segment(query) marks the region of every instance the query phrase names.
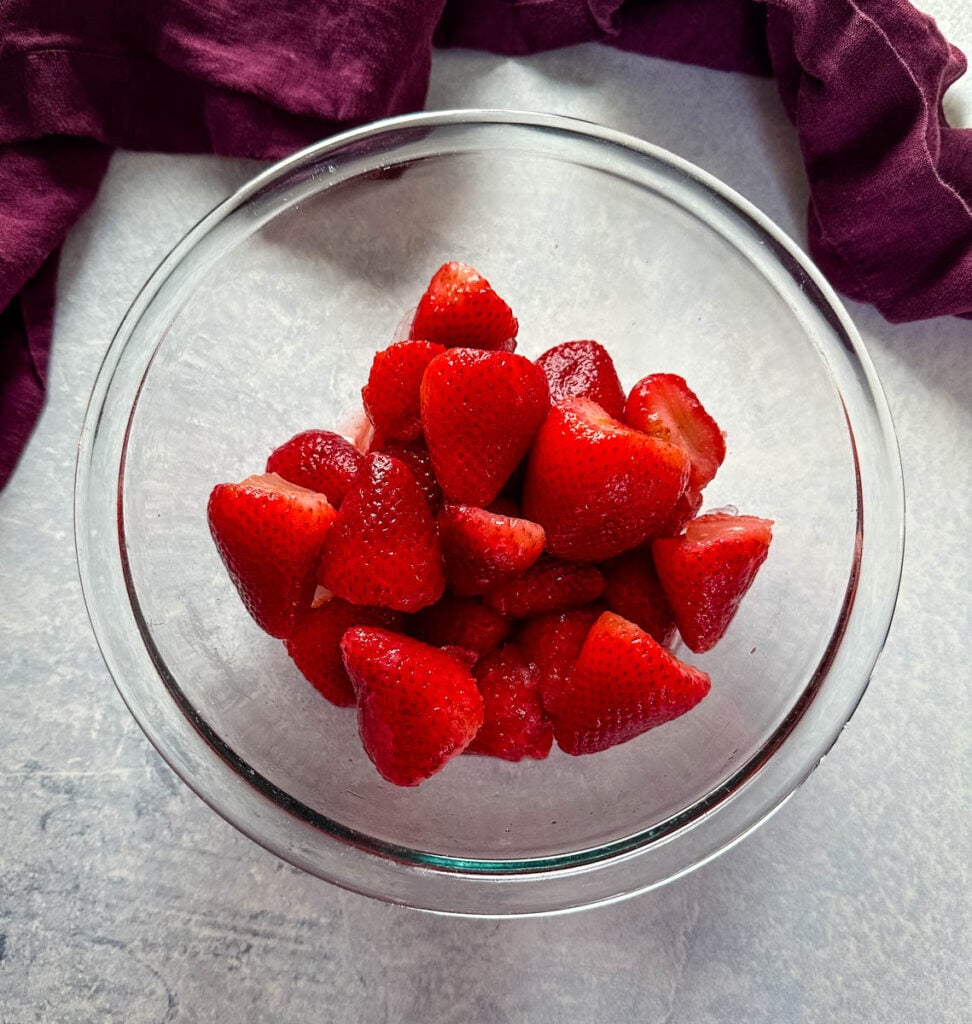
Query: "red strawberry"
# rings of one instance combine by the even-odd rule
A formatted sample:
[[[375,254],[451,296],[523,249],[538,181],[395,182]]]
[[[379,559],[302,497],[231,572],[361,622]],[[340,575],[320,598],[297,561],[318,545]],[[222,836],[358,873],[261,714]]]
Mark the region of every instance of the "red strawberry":
[[[445,562],[446,581],[456,594],[481,594],[492,584],[504,577],[525,571],[540,557],[544,546],[544,531],[540,526],[527,520],[493,513],[473,506],[446,504],[436,518]]]
[[[674,638],[675,630],[674,618],[656,573],[649,550],[641,548],[610,560],[601,567],[606,579],[605,597],[610,610],[638,626],[649,634],[662,645],[669,646]]]
[[[318,575],[319,582],[334,594],[356,604],[378,606],[404,611],[416,611],[433,603],[442,596],[444,585],[441,551],[433,518],[424,494],[408,467],[400,461],[382,453],[370,453],[347,494],[323,548]]]
[[[624,412],[625,398],[613,361],[605,348],[596,341],[580,340],[563,343],[548,350],[535,360],[544,371],[549,382],[551,402],[556,403],[566,398],[577,397],[587,398],[601,406],[612,417],[620,420]]]
[[[678,660],[647,633],[614,613],[605,612],[592,627],[571,673],[543,692],[545,710],[551,719],[558,744],[566,753],[574,755],[593,753],[629,740],[650,729],[681,716],[701,701],[710,689],[710,678],[701,671]]]
[[[453,645],[445,645],[439,649],[456,659],[459,663],[471,671],[479,659],[481,655],[473,650]]]
[[[725,456],[726,450],[724,436],[714,419],[710,416],[682,377],[672,374],[654,374],[644,378],[634,386],[625,405],[624,420],[630,426],[681,447],[686,453],[690,464],[689,485],[690,490],[699,491],[714,477]]]
[[[438,647],[455,646],[483,654],[496,648],[507,638],[510,632],[510,623],[503,616],[482,604],[479,600],[468,597],[457,597],[447,593],[440,601],[418,613],[412,621],[411,631],[419,639]]]
[[[484,721],[476,736],[466,749],[465,753],[486,755],[511,761],[519,761],[525,758],[543,759],[549,755],[553,740],[552,728],[544,714],[540,699],[538,670],[520,647],[509,644],[480,658],[473,671],[484,705]]]
[[[767,556],[772,537],[773,521],[750,516],[739,516],[722,513],[710,513],[689,521],[682,537],[658,539],[651,547],[660,581],[674,613],[675,621],[683,640],[690,649],[698,653],[711,649],[725,633],[743,597],[751,585],[759,568]]]
[[[403,462],[412,472],[417,482],[424,492],[432,513],[437,514],[443,503],[443,496],[435,475],[427,448],[418,443],[409,445],[396,442],[389,442],[380,448],[373,444],[372,450],[378,450]]]
[[[299,613],[309,607],[315,590],[315,571],[322,547],[337,513],[323,495],[290,483],[275,474],[249,477],[238,484],[219,484],[212,490],[208,504],[208,522],[216,547],[247,609],[259,626],[274,637],[285,638],[295,629]]]
[[[323,494],[335,508],[339,506],[353,478],[363,462],[363,454],[345,438],[338,434],[324,430],[309,430],[298,434],[273,451],[267,461],[266,472],[277,474],[289,482]]]
[[[595,566],[543,558],[522,574],[501,581],[490,588],[483,597],[484,603],[503,615],[518,618],[527,617],[548,611],[560,610],[587,604],[604,593],[605,579]]]
[[[494,291],[487,280],[471,267],[457,261],[445,264],[436,272],[418,305],[409,335],[412,339],[422,339],[451,347],[463,347],[512,352],[516,348],[517,321],[509,307]]]
[[[301,616],[298,626],[285,643],[288,653],[307,680],[330,702],[339,706],[352,706],[355,702],[354,690],[344,667],[339,643],[347,629],[355,625],[378,626],[394,629],[400,626],[402,615],[385,609],[364,607],[350,604],[334,597]]]
[[[484,507],[494,500],[527,451],[549,408],[547,380],[542,370],[525,357],[503,352],[485,352],[467,348],[455,348],[435,357],[427,367],[421,386],[421,407],[422,425],[435,473],[444,495],[453,502]]]
[[[572,669],[591,628],[600,615],[600,609],[585,607],[562,612],[545,613],[530,619],[522,628],[516,639],[539,669],[541,696],[552,686],[559,686]]]
[[[669,537],[678,535],[682,530],[687,522],[697,514],[702,504],[702,492],[688,486],[676,503],[671,513],[658,528],[655,535],[659,537]]]
[[[469,670],[456,657],[403,635],[379,628],[351,627],[341,641],[342,656],[357,697],[359,731],[365,751],[385,780],[401,786],[415,786],[442,768],[448,760],[462,752],[477,733],[483,721],[483,700]]]
[[[367,384],[361,391],[365,410],[377,433],[386,441],[416,441],[421,435],[419,388],[425,369],[434,356],[446,350],[443,346],[420,340],[396,342],[375,355]]]
[[[636,547],[654,534],[670,515],[683,490],[687,472],[686,458],[679,448],[635,430],[609,417],[602,408],[586,398],[564,399],[552,409],[537,436],[529,460],[523,496],[524,516],[545,527],[548,552],[559,557],[598,562]]]

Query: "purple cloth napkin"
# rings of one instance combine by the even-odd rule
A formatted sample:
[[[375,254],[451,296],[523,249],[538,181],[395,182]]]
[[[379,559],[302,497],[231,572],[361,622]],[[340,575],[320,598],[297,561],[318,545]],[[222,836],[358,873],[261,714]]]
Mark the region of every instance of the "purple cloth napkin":
[[[808,225],[811,252],[837,289],[877,306],[890,321],[948,315],[972,316],[972,131],[949,128],[941,112],[942,94],[965,70],[965,58],[942,38],[933,21],[902,0],[320,0],[315,6],[293,0],[158,0],[150,5],[94,0],[78,5],[5,0],[0,19],[0,488],[9,476],[41,406],[52,321],[57,252],[68,230],[93,198],[113,147],[278,158],[341,127],[423,107],[433,45],[473,47],[506,54],[525,54],[587,41],[726,70],[775,75],[804,154],[811,195]]]

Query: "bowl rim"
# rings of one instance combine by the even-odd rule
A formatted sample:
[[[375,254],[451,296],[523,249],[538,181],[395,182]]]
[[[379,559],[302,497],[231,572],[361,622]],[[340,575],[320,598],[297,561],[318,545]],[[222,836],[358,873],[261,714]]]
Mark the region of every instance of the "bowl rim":
[[[169,252],[139,291],[122,320],[102,360],[87,407],[78,447],[74,495],[76,555],[86,609],[104,660],[127,707],[162,757],[191,789],[235,827],[282,858],[343,887],[388,900],[446,913],[504,916],[561,912],[620,899],[671,881],[719,855],[765,821],[797,790],[831,747],[859,704],[890,628],[900,583],[904,540],[904,496],[900,457],[886,398],[860,336],[830,285],[801,248],[750,202],[708,172],[654,144],[586,120],[550,114],[483,108],[428,112],[388,118],[342,132],[304,148],[263,170],[202,217]],[[580,903],[557,901],[536,909],[470,910],[453,906],[454,898],[427,905],[395,891],[377,891],[373,885],[356,885],[353,877],[337,877],[295,857],[216,801],[166,747],[128,693],[100,616],[94,567],[86,539],[92,447],[97,443],[103,407],[122,353],[145,312],[180,263],[210,231],[257,194],[288,177],[293,171],[349,146],[384,138],[403,129],[430,129],[457,126],[501,125],[558,131],[617,146],[675,169],[716,195],[778,246],[815,288],[838,337],[855,364],[872,406],[895,507],[886,511],[895,519],[893,563],[858,685],[848,713],[832,724],[824,739],[780,793],[745,820],[744,826],[679,870],[614,893],[610,888]],[[864,554],[864,515],[860,462],[849,413],[845,407],[857,482],[857,543],[843,602],[830,643],[814,673],[789,713],[760,748],[714,790],[668,820],[592,850],[516,861],[474,861],[402,849],[331,822],[327,828],[300,812],[303,806],[271,784],[261,788],[242,759],[235,765],[184,705],[179,708],[208,749],[215,752],[246,786],[324,835],[366,854],[424,875],[493,885],[570,876],[585,871],[599,872],[670,840],[715,813],[757,777],[777,751],[788,742],[827,678],[853,615]],[[107,497],[117,509],[120,558],[124,564],[122,488],[129,421],[117,471],[117,492]],[[179,706],[177,681],[167,682],[149,635],[139,626],[143,644],[165,688]],[[137,600],[127,578],[126,590],[138,626]]]

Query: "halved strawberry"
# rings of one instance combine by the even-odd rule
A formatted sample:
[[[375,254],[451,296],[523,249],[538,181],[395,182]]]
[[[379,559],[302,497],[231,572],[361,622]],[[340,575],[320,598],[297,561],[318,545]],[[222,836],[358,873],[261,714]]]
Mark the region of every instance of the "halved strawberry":
[[[489,588],[483,596],[484,603],[503,615],[516,618],[524,618],[544,612],[582,606],[599,597],[604,592],[605,582],[602,573],[594,566],[544,557],[523,573],[503,580]]]
[[[470,672],[456,656],[386,629],[356,626],[347,630],[341,642],[342,657],[357,698],[359,731],[365,751],[383,778],[398,786],[415,786],[432,775],[467,747],[483,723],[483,699]]]
[[[540,700],[538,668],[516,644],[509,644],[480,658],[472,672],[483,697],[485,719],[476,736],[465,750],[465,754],[479,754],[518,762],[524,758],[541,759],[548,757],[553,741],[552,727],[544,712]]]
[[[267,460],[266,472],[277,474],[289,482],[325,495],[330,503],[337,509],[363,461],[363,454],[343,436],[327,430],[307,430],[296,435],[273,451]]]
[[[438,354],[445,351],[444,346],[421,340],[410,340],[393,344],[375,354],[367,384],[362,390],[364,408],[378,435],[385,441],[417,441],[421,436],[420,404],[419,391],[422,377],[429,362]]]
[[[481,594],[491,585],[504,577],[523,572],[536,562],[543,550],[545,534],[542,527],[527,520],[494,513],[474,506],[446,504],[436,518],[444,557],[447,583],[457,595]]]
[[[496,648],[507,639],[511,628],[509,621],[497,612],[485,606],[478,599],[470,597],[459,597],[446,593],[440,601],[416,614],[409,625],[409,632],[419,639],[438,647],[453,646],[483,654]]]
[[[683,715],[699,703],[710,690],[710,678],[703,672],[680,661],[643,630],[614,613],[605,612],[592,627],[571,672],[543,691],[544,709],[552,721],[557,744],[568,754],[577,755],[593,753],[627,741],[651,729]]]
[[[442,556],[434,521],[425,496],[414,476],[404,463],[384,453],[369,453],[346,496],[323,548],[318,574],[319,583],[336,595],[355,604],[384,607],[404,611],[416,611],[433,603],[441,597],[445,586],[442,564]]]
[[[437,514],[441,507],[444,499],[434,473],[428,449],[419,442],[408,444],[397,442],[386,442],[379,447],[376,443],[371,449],[380,451],[401,461],[411,470],[417,482],[423,491],[433,515]]]
[[[620,420],[624,412],[625,396],[612,359],[604,347],[594,340],[580,340],[566,342],[550,348],[535,360],[544,371],[549,382],[551,401],[554,405],[565,398],[578,397],[587,398],[601,406],[612,417]]]
[[[610,610],[635,624],[647,632],[663,646],[670,646],[675,634],[675,620],[656,572],[649,548],[640,548],[610,560],[601,566],[606,580],[605,599]]]
[[[767,555],[772,538],[772,521],[752,516],[710,513],[689,521],[682,537],[657,539],[651,547],[659,578],[673,612],[679,632],[688,647],[699,654],[711,649],[723,636]]]
[[[625,405],[624,420],[628,425],[660,439],[677,445],[685,451],[690,465],[688,488],[699,491],[714,477],[725,456],[725,442],[723,433],[682,377],[672,374],[654,374],[641,379],[632,389]]]
[[[547,550],[557,557],[598,562],[636,547],[654,534],[670,515],[683,491],[688,469],[683,450],[613,420],[599,405],[584,398],[566,399],[552,408],[536,437],[529,460],[523,495],[523,516],[545,527]]]
[[[330,702],[339,706],[353,706],[355,702],[354,691],[344,666],[340,649],[340,642],[346,630],[355,625],[379,626],[391,629],[400,628],[402,615],[387,609],[365,607],[348,603],[338,598],[332,598],[303,614],[295,630],[284,642],[288,653],[307,680]]]
[[[468,348],[454,348],[435,357],[428,365],[421,384],[421,413],[423,430],[438,482],[447,500],[482,507],[493,501],[526,453],[549,408],[548,388],[544,372],[524,356],[502,352],[486,352]]]
[[[309,607],[315,590],[315,571],[323,544],[337,514],[324,495],[293,484],[273,473],[245,478],[241,483],[216,484],[210,495],[207,513],[210,530],[218,551],[245,606],[258,625],[273,637],[285,638],[294,630],[300,613]]]
[[[541,697],[548,687],[557,687],[572,670],[590,630],[594,623],[600,616],[602,609],[588,606],[560,612],[543,613],[529,619],[523,626],[516,639],[537,666],[540,674]]]
[[[516,348],[517,321],[509,307],[496,293],[487,280],[471,267],[459,262],[448,262],[437,270],[418,304],[409,335],[413,339],[421,339],[451,347],[464,347],[512,352]]]

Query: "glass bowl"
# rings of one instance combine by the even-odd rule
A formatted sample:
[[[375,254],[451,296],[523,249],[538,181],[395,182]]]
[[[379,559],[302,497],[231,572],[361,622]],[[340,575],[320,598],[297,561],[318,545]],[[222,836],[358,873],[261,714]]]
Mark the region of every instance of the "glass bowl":
[[[616,900],[670,880],[724,851],[779,807],[820,761],[853,713],[885,639],[896,598],[903,548],[903,501],[899,459],[886,402],[858,335],[830,288],[804,255],[751,205],[703,171],[650,144],[589,123],[546,115],[490,111],[455,111],[398,118],[342,134],[278,163],[220,205],[189,232],[148,281],[121,324],[96,380],[81,439],[76,488],[76,542],[86,604],[104,657],[124,700],[160,754],[197,794],[237,828],[287,861],[338,885],[379,898],[439,912],[492,916],[548,913]],[[438,265],[452,258],[474,264],[510,303],[521,322],[519,352],[532,357],[564,339],[597,338],[614,354],[625,388],[654,370],[683,374],[728,435],[727,461],[705,495],[705,508],[727,506],[776,520],[773,549],[725,639],[706,656],[678,653],[711,673],[713,691],[691,714],[602,754],[515,764],[463,756],[416,789],[398,789],[381,779],[359,746],[354,712],[329,706],[298,674],[281,644],[258,631],[237,597],[209,537],[205,509],[211,486],[261,471],[269,450],[301,429],[341,427],[354,418],[374,350],[386,344]]]

